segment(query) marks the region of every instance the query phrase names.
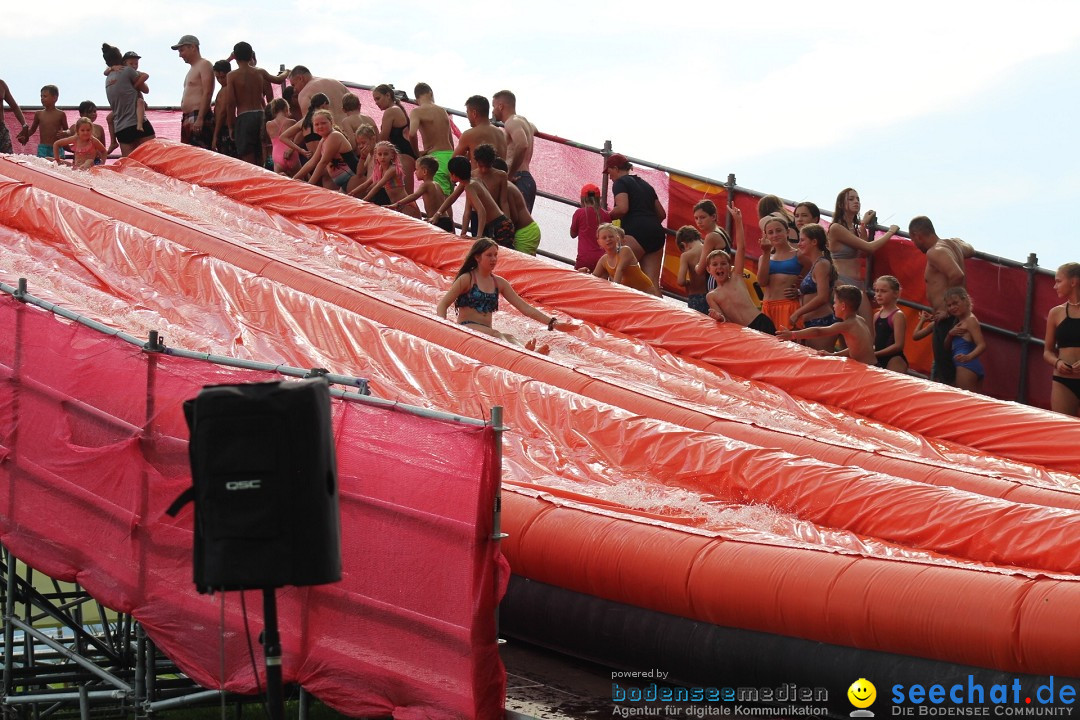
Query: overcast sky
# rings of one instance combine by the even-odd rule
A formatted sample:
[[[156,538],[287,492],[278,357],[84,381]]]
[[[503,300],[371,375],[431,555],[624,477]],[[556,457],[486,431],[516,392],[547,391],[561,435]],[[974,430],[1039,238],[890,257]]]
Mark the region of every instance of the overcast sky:
[[[47,23],[30,4],[6,10],[0,33],[4,59],[0,72],[21,104],[36,105],[41,84],[58,84],[63,105],[104,98],[100,43],[138,51],[150,80],[150,105],[176,105],[186,66],[169,47],[187,32],[198,36],[207,59],[224,58],[237,40],[251,41],[264,68],[304,63],[316,74],[367,84],[389,82],[409,91],[421,79],[432,85],[441,104],[460,109],[468,95],[514,89],[520,111],[544,131],[597,146],[610,139],[617,151],[723,180],[734,172],[740,185],[831,208],[840,189],[852,185],[883,222],[905,226],[913,215],[928,214],[942,236],[961,236],[983,251],[1019,260],[1036,251],[1044,268],[1080,258],[1074,239],[1054,219],[1080,195],[1080,153],[1076,140],[1080,105],[1080,2],[902,2],[775,2],[769,4],[679,0],[611,5],[550,0],[542,3],[447,2],[233,2],[138,3],[118,12],[111,5],[60,0],[50,3]]]

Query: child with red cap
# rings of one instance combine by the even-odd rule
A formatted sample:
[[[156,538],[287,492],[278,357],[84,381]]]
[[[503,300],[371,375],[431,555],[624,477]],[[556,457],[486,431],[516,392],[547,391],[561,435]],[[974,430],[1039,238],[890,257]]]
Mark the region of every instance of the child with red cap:
[[[595,184],[587,184],[581,188],[581,207],[573,213],[570,231],[571,238],[578,238],[578,247],[575,267],[579,269],[586,268],[590,273],[594,270],[597,262],[604,253],[597,243],[597,230],[600,225],[611,222],[610,213],[601,207],[600,190]]]

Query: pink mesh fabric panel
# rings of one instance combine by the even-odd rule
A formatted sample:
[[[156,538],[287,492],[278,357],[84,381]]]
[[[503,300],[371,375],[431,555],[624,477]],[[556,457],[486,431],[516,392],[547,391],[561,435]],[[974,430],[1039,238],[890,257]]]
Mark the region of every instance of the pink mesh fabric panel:
[[[174,520],[162,511],[190,482],[182,404],[205,384],[265,381],[279,376],[142,352],[134,346],[5,297],[0,298],[0,335],[12,341],[0,344],[0,539],[17,557],[50,576],[79,583],[108,607],[134,614],[165,652],[199,684],[245,693],[255,692],[237,593],[226,593],[226,677],[219,677],[219,597],[198,596],[192,584],[192,510],[186,509]],[[285,681],[300,683],[327,703],[350,715],[392,715],[399,718],[498,717],[504,704],[505,674],[497,653],[493,615],[502,591],[501,556],[491,540],[496,471],[492,429],[429,419],[351,401],[334,400],[334,427],[339,466],[344,573],[340,584],[278,590]],[[248,594],[253,632],[260,630],[260,593]]]

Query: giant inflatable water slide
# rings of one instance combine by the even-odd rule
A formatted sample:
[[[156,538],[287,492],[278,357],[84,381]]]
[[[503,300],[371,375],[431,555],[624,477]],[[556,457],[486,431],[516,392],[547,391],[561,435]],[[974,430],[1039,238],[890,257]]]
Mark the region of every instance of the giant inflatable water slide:
[[[1018,677],[1025,685],[1080,676],[1080,422],[1041,410],[975,395],[811,351],[579,273],[553,261],[502,251],[497,269],[530,304],[575,324],[568,332],[551,332],[504,305],[495,319],[501,329],[551,346],[546,357],[471,331],[433,313],[471,243],[408,217],[169,141],[154,141],[114,165],[79,174],[28,157],[0,157],[0,282],[26,277],[38,295],[138,337],[152,330],[191,350],[310,367],[367,378],[374,396],[471,417],[486,417],[492,405],[505,407],[502,469],[503,551],[513,573],[502,609],[503,632],[629,670],[664,668],[673,680],[699,685],[830,686],[838,711],[851,710],[842,692],[857,678],[925,684],[974,674],[990,683]],[[66,542],[59,526],[42,554]]]

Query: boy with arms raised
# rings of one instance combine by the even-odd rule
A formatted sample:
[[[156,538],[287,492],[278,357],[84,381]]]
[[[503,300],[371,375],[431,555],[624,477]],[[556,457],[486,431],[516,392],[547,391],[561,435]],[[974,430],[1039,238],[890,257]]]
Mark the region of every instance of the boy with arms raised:
[[[706,271],[716,282],[716,288],[706,295],[709,316],[721,322],[732,322],[771,335],[776,335],[776,329],[772,321],[760,311],[751,298],[742,274],[745,263],[745,233],[742,223],[741,211],[736,206],[729,206],[734,224],[736,251],[734,261],[725,250],[717,249],[709,253],[706,259]]]
[[[841,335],[847,348],[830,354],[849,357],[869,365],[877,365],[877,359],[874,349],[874,338],[869,326],[858,312],[862,299],[862,290],[852,285],[839,285],[834,292],[833,313],[840,321],[828,326],[804,328],[800,330],[782,330],[776,334],[782,339],[790,340]]]

